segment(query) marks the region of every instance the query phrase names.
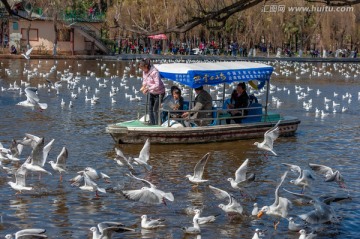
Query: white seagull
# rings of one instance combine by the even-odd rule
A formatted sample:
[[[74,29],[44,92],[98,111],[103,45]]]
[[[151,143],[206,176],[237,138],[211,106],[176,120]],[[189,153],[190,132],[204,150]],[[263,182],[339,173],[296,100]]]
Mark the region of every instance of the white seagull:
[[[195,214],[193,218],[193,221],[194,223],[196,219],[199,225],[204,224],[211,222],[214,222],[216,220],[216,216],[212,216],[200,217],[200,215],[201,211],[198,209],[196,209],[194,210]]]
[[[313,205],[315,209],[307,213],[299,215],[299,217],[308,223],[313,224],[318,224],[330,222],[338,222],[338,219],[333,209],[328,205],[333,199],[332,197],[323,199],[322,201],[320,198],[313,197],[308,195],[295,193],[284,189],[285,191],[294,195],[300,197],[310,200],[309,203]]]
[[[294,180],[290,180],[290,183],[294,184],[294,185],[302,187],[302,189],[301,193],[304,193],[306,187],[310,187],[310,180],[314,180],[314,178],[309,170],[304,170],[299,167],[299,166],[291,164],[283,163],[282,164],[290,168],[291,171],[299,173],[299,174],[298,178]]]
[[[186,175],[186,178],[188,178],[190,182],[197,184],[200,183],[208,181],[209,180],[206,180],[202,179],[203,174],[204,170],[204,168],[210,156],[210,153],[208,153],[204,155],[200,161],[198,161],[194,168],[194,174],[192,175]]]
[[[191,227],[184,227],[181,229],[185,232],[183,233],[190,234],[200,234],[201,232],[200,225],[199,227],[198,220],[194,220],[196,221],[193,221],[193,226]]]
[[[141,218],[141,227],[145,229],[153,229],[166,226],[162,223],[166,220],[162,219],[148,219],[147,215],[142,215]]]
[[[248,165],[249,159],[246,159],[238,169],[236,170],[235,175],[235,179],[231,178],[226,179],[229,181],[232,187],[232,188],[237,189],[244,190],[242,189],[255,180],[255,174],[250,174],[247,176]]]
[[[299,239],[312,239],[316,237],[318,235],[313,233],[308,234],[307,235],[305,229],[302,229],[299,231],[300,235]]]
[[[140,153],[138,158],[133,158],[133,159],[135,162],[134,163],[142,166],[146,168],[144,169],[151,170],[152,166],[148,164],[148,161],[150,157],[150,141],[151,140],[147,139]]]
[[[255,142],[254,145],[255,145],[260,149],[268,151],[272,153],[276,156],[278,155],[273,151],[273,143],[279,136],[279,128],[278,126],[280,122],[280,120],[279,120],[276,125],[265,132],[264,137],[264,141],[260,143],[259,142]]]
[[[38,95],[36,94],[37,88],[35,87],[27,87],[26,89],[25,87],[25,92],[27,99],[16,104],[18,105],[28,107],[33,107],[31,108],[37,107],[41,110],[43,110],[47,109],[48,105],[45,103],[41,103],[40,104]]]
[[[60,153],[57,158],[56,162],[52,161],[49,161],[49,163],[53,169],[54,170],[59,172],[60,174],[60,182],[62,179],[62,173],[66,172],[66,161],[68,157],[68,149],[67,151],[66,147],[63,147]]]
[[[330,182],[334,181],[338,183],[341,188],[346,188],[344,181],[344,179],[340,172],[337,170],[335,171],[331,168],[327,166],[318,164],[313,164],[309,163],[310,168],[316,172],[317,172],[324,175],[325,176],[325,180],[326,182]]]
[[[18,194],[25,190],[29,191],[33,189],[32,187],[27,187],[26,184],[25,180],[26,178],[26,168],[22,166],[16,171],[15,176],[15,182],[8,182],[8,183],[13,189],[17,191],[16,194]]]
[[[111,222],[107,221],[109,222],[103,222],[98,224],[97,227],[91,227],[90,229],[93,233],[92,239],[111,239],[114,232],[119,232],[134,231],[134,229],[126,227],[121,223],[115,222]]]
[[[243,211],[244,211],[242,205],[236,201],[234,197],[227,192],[218,188],[209,185],[209,187],[213,192],[216,197],[220,199],[228,198],[229,199],[229,203],[227,205],[221,204],[218,205],[222,210],[229,214],[238,214],[242,215]]]
[[[165,193],[165,192],[158,189],[155,185],[148,181],[144,179],[139,178],[135,176],[131,173],[128,174],[128,176],[141,181],[149,185],[151,187],[142,187],[141,189],[137,190],[126,190],[122,191],[123,195],[128,199],[142,202],[152,204],[159,204],[163,203],[166,205],[165,199],[166,199],[170,201],[174,201],[174,197],[172,193],[171,192]]]
[[[25,59],[29,60],[30,59],[30,55],[33,49],[34,48],[31,48],[24,53],[26,54],[23,53],[20,55],[24,56]]]
[[[45,234],[46,230],[44,229],[38,229],[32,228],[34,229],[24,229],[19,231],[14,234],[15,235],[15,239],[26,238],[47,238],[47,236]],[[14,238],[12,234],[8,234],[4,237],[7,239],[12,239]]]
[[[288,210],[290,209],[292,205],[290,201],[287,198],[279,197],[279,189],[286,177],[287,173],[287,171],[282,175],[281,180],[277,187],[275,191],[275,200],[273,204],[269,206],[265,206],[260,210],[258,214],[258,218],[261,218],[264,213],[265,213],[269,215],[274,215],[274,216],[286,218],[288,214]],[[281,222],[278,219],[278,223],[274,222],[274,227],[276,231],[277,225]]]

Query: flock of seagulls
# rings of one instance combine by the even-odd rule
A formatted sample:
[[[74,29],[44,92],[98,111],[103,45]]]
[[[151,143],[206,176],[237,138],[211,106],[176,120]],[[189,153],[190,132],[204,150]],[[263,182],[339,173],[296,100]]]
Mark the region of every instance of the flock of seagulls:
[[[286,189],[283,185],[287,183],[286,178],[291,175],[286,170],[280,178],[278,183],[274,190],[274,201],[270,201],[264,206],[260,207],[256,200],[257,196],[252,187],[257,181],[247,158],[236,170],[233,178],[228,178],[229,188],[221,189],[211,184],[211,176],[204,177],[207,163],[211,160],[211,154],[207,153],[196,163],[193,173],[185,176],[189,181],[191,186],[200,190],[209,190],[219,202],[218,207],[230,220],[260,220],[265,214],[274,219],[274,231],[283,217],[288,220],[289,231],[297,231],[300,239],[316,237],[316,228],[312,225],[331,223],[339,223],[340,219],[330,203],[338,202],[349,197],[316,197],[311,195],[311,188],[318,180],[312,172],[323,176],[326,182],[337,182],[341,188],[346,188],[344,178],[339,171],[328,166],[310,163],[302,166],[286,163],[279,163],[295,173],[297,177],[289,180],[290,184],[300,187],[302,191],[298,193]],[[28,81],[20,81],[20,87],[16,81],[6,87],[2,87],[2,92],[17,92],[21,95],[25,93],[26,99],[17,104],[42,111],[55,106],[46,101],[46,95],[44,89],[49,93],[64,97],[65,93],[62,89],[66,86],[70,93],[66,101],[59,97],[59,105],[62,109],[76,107],[73,103],[82,98],[94,106],[103,101],[99,93],[106,91],[112,105],[118,101],[115,97],[121,93],[125,100],[137,102],[145,100],[135,88],[128,87],[130,78],[140,84],[141,77],[129,74],[131,70],[137,63],[133,61],[124,69],[123,76],[111,75],[109,69],[106,64],[99,64],[103,77],[96,76],[94,72],[88,70],[86,76],[82,76],[70,68],[60,72],[55,64],[49,72],[40,72],[41,66],[27,65],[29,69],[22,71]],[[49,161],[52,171],[46,168],[47,157],[53,145],[54,139],[45,144],[45,138],[26,133],[23,139],[13,140],[11,146],[7,148],[0,144],[0,156],[1,168],[15,178],[15,182],[8,182],[9,186],[19,194],[26,196],[25,192],[37,190],[33,186],[26,183],[28,173],[39,175],[39,181],[44,173],[49,177],[54,173],[58,173],[62,181],[64,173],[70,173],[66,166],[69,155],[68,150],[64,146],[55,161]],[[126,156],[120,149],[116,148],[115,153],[114,164],[127,169],[126,178],[134,182],[141,182],[144,186],[137,188],[125,188],[122,184],[112,188],[125,198],[139,204],[160,205],[168,206],[169,203],[176,203],[174,193],[161,190],[161,185],[157,185],[146,178],[146,174],[154,169],[150,162],[150,141],[147,140],[138,155]],[[316,117],[324,117],[331,112],[330,108],[337,112],[347,112],[353,96],[349,93],[342,95],[335,92],[332,99],[324,97],[323,109],[313,109],[311,96],[320,98],[322,93],[319,89],[315,90],[305,87],[297,86],[293,89],[271,85],[271,94],[275,95],[279,92],[295,93],[306,111],[314,110]],[[104,183],[110,183],[110,176],[91,167],[87,167],[76,174],[70,181],[71,185],[78,188],[82,191],[94,192],[96,198],[102,198],[100,193],[105,194],[111,191]],[[307,77],[315,78],[332,74],[328,66],[317,68],[307,63],[280,63],[279,69],[274,72],[275,77],[279,75],[287,76],[296,75],[297,80]],[[129,232],[136,230],[134,226],[127,226],[118,222],[102,222],[89,229],[92,233],[92,238],[111,238],[114,233]],[[207,214],[205,210],[197,208],[191,211],[193,217],[191,226],[185,226],[180,229],[186,234],[202,235],[202,225],[208,223],[215,223],[220,214],[201,217],[201,213]],[[274,142],[279,136],[279,122],[265,133],[263,142],[255,142],[256,149],[263,150],[266,154],[267,160],[274,160],[267,156],[268,151],[275,156]],[[163,218],[152,219],[146,215],[141,215],[140,227],[149,230],[167,227],[167,221]],[[352,79],[360,73],[359,66],[334,64],[343,78]],[[6,238],[20,238],[24,235],[30,235],[37,238],[46,237],[44,229],[24,229],[13,234],[6,235]],[[313,209],[301,214],[296,213],[298,199],[305,205],[312,205]],[[213,86],[208,89],[214,98],[218,98],[223,87]],[[260,238],[267,234],[268,229],[256,228],[253,238]],[[272,96],[272,105],[279,107],[284,101]],[[26,158],[22,158],[22,149],[27,146],[31,151],[30,155]],[[96,88],[90,87],[85,83],[91,80],[97,82]],[[6,75],[10,77],[16,73],[11,70],[5,69]],[[251,201],[254,205],[252,209],[247,207],[246,201]],[[183,93],[185,97],[189,95],[189,89],[184,88]],[[31,49],[23,56],[30,60]],[[259,97],[264,94],[263,90],[254,93]],[[40,79],[43,83],[33,84],[34,79]],[[294,70],[289,70],[289,64],[293,64]],[[301,219],[305,224],[299,224]],[[142,73],[136,70],[136,74]]]

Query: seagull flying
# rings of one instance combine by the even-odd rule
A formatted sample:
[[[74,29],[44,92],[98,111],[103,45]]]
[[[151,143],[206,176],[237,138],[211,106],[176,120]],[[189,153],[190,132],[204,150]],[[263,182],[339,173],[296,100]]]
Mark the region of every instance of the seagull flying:
[[[221,209],[229,214],[242,214],[243,212],[243,208],[240,203],[237,202],[234,197],[227,192],[218,188],[209,185],[209,187],[213,192],[216,197],[220,199],[228,198],[229,199],[229,203],[227,205],[221,204],[219,204],[219,208],[221,208]]]
[[[47,109],[48,105],[45,103],[39,103],[39,99],[36,93],[37,89],[36,87],[27,87],[26,89],[25,87],[25,92],[27,99],[16,104],[18,105],[28,107],[33,107],[31,108],[37,107],[41,110],[43,110]]]
[[[314,164],[309,163],[310,168],[316,172],[317,172],[324,175],[325,177],[325,182],[330,182],[334,181],[338,183],[341,188],[345,188],[344,179],[343,177],[338,170],[334,171],[333,169],[329,167],[324,165]]]
[[[276,125],[265,132],[264,137],[264,141],[260,143],[259,142],[255,142],[254,145],[255,145],[260,149],[262,149],[270,152],[277,156],[277,155],[273,150],[273,143],[279,136],[279,128],[278,126],[280,122],[280,120],[279,120]]]
[[[235,179],[231,178],[226,179],[229,181],[232,187],[232,188],[237,189],[243,190],[244,187],[251,183],[255,180],[255,174],[250,174],[247,176],[246,177],[247,172],[249,159],[246,159],[238,169],[236,170],[235,175]]]
[[[151,187],[142,187],[141,189],[137,190],[126,190],[122,191],[123,195],[128,199],[142,202],[152,204],[159,204],[163,203],[166,205],[165,199],[169,200],[170,201],[174,201],[174,197],[172,193],[171,192],[165,193],[165,192],[158,189],[155,185],[148,181],[144,179],[139,178],[135,176],[131,173],[128,174],[128,176],[140,181],[141,181],[149,185]]]
[[[194,174],[192,175],[186,175],[190,182],[198,184],[199,183],[205,182],[209,180],[206,180],[202,179],[203,174],[204,170],[204,168],[210,156],[210,153],[206,153],[200,161],[198,161],[194,168]]]
[[[20,55],[24,56],[25,59],[29,60],[30,59],[30,55],[33,49],[34,48],[29,48],[31,49],[27,50],[25,54],[23,53]]]

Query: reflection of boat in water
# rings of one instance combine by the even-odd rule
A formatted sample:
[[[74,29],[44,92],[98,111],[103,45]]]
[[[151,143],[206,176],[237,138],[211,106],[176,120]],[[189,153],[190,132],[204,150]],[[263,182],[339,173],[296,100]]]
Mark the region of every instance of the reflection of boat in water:
[[[258,103],[250,104],[247,109],[240,109],[249,111],[246,116],[236,116],[243,119],[241,124],[225,124],[225,119],[230,119],[235,118],[220,108],[213,107],[211,120],[213,122],[208,126],[203,126],[172,128],[170,124],[164,126],[156,125],[147,125],[144,121],[138,120],[127,121],[109,125],[106,127],[106,131],[112,136],[116,143],[143,143],[149,137],[151,142],[156,144],[197,143],[202,143],[228,141],[263,137],[263,134],[280,120],[279,128],[281,136],[289,136],[294,135],[300,122],[297,118],[289,116],[280,116],[279,114],[268,112],[267,105],[268,105],[269,83],[273,68],[264,64],[245,62],[219,62],[215,63],[197,63],[191,64],[179,63],[155,65],[162,77],[175,81],[193,88],[203,85],[211,85],[224,84],[234,82],[248,82],[253,88],[260,89],[266,85],[267,89],[266,102],[264,107]],[[171,111],[167,109],[162,110],[170,115]]]

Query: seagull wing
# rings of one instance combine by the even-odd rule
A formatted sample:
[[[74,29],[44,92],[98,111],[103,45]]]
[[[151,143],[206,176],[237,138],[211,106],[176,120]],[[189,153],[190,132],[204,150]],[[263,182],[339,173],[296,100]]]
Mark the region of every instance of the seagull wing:
[[[45,238],[47,237],[44,233],[47,231],[44,229],[37,229],[33,228],[35,229],[27,229],[21,230],[15,233],[16,238]],[[32,236],[34,237],[31,237]]]
[[[56,139],[52,139],[43,149],[43,158],[42,167],[44,166],[48,155],[50,151],[55,140]]]
[[[130,178],[131,177],[135,179],[143,182],[148,184],[151,188],[156,188],[156,186],[150,182],[144,179],[140,178],[139,178],[135,176],[130,172],[127,174]]]
[[[149,161],[150,155],[150,141],[151,140],[147,139],[141,151],[140,150],[139,159],[142,161],[146,163],[147,163],[148,159]]]
[[[204,170],[204,168],[209,158],[210,154],[211,153],[207,153],[207,154],[203,156],[203,158],[199,161],[197,163],[194,168],[194,177],[199,178],[197,179],[202,179],[203,174]]]
[[[25,92],[28,99],[28,101],[32,101],[39,102],[39,99],[36,93],[37,89],[36,87],[27,87],[26,89],[25,87]]]
[[[123,195],[128,199],[142,202],[152,204],[161,204],[162,202],[162,197],[149,190],[149,188],[145,187],[141,188],[143,189],[135,190],[130,190],[122,191]]]
[[[99,230],[103,236],[105,235],[112,236],[110,235],[114,232],[133,231],[135,230],[130,228],[125,227],[125,225],[121,223],[117,222],[105,221],[106,222],[102,222],[97,225],[99,229]]]
[[[25,55],[28,56],[30,55],[33,49],[34,48],[30,48],[30,49],[26,51]]]
[[[287,175],[288,171],[287,171],[282,175],[281,180],[277,187],[275,191],[275,201],[273,205],[271,205],[277,207],[279,204],[279,189],[285,179]]]
[[[327,178],[331,176],[332,174],[333,176],[333,172],[332,168],[329,167],[324,165],[314,164],[309,163],[309,165],[312,170],[324,175]]]
[[[68,157],[68,149],[67,151],[66,147],[63,147],[59,155],[58,155],[56,163],[59,167],[64,168],[65,168],[66,164],[66,161]]]
[[[115,149],[116,155],[121,157],[126,158],[122,151],[120,149],[116,148]]]
[[[16,183],[17,184],[24,187],[26,186],[26,180],[25,182],[26,174],[27,171],[25,167],[21,166],[15,173]]]
[[[232,196],[227,192],[218,188],[211,186],[210,184],[209,187],[213,192],[216,197],[220,199],[229,198],[230,203],[232,199]]]
[[[37,142],[36,142],[34,147],[31,153],[32,160],[32,164],[37,165],[43,167],[45,163],[43,155],[44,146],[45,142],[43,137]]]
[[[294,172],[298,172],[300,175],[302,172],[302,171],[300,167],[296,165],[284,163],[281,164],[284,165],[290,168],[290,170]]]
[[[236,170],[235,175],[235,182],[238,183],[246,180],[246,174],[247,172],[249,159],[246,159],[238,169]]]
[[[278,123],[272,128],[265,132],[264,137],[265,145],[266,145],[271,149],[273,149],[273,143],[279,136],[279,129],[278,125],[280,122],[279,120]]]

